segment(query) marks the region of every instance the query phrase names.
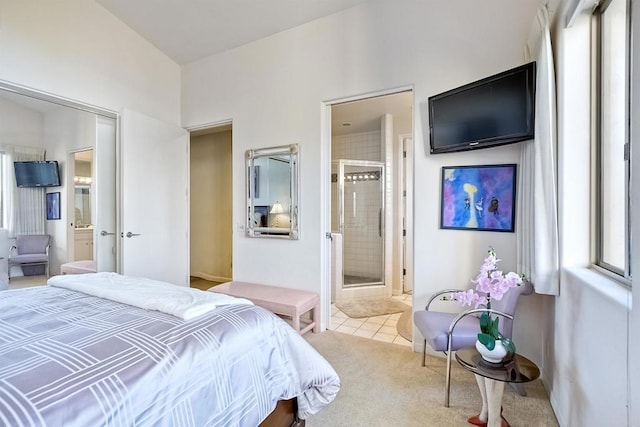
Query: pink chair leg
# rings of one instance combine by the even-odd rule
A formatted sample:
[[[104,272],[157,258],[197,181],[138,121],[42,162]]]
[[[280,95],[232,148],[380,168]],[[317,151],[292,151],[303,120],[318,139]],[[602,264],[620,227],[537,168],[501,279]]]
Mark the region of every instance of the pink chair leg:
[[[320,324],[319,313],[319,305],[316,305],[312,310],[312,321],[314,322],[313,333],[319,333],[320,331],[320,327],[319,329]]]

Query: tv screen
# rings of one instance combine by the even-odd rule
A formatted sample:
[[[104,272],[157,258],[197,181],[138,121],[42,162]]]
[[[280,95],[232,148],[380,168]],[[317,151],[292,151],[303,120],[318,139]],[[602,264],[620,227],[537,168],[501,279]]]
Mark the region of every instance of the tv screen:
[[[51,187],[60,185],[60,181],[57,161],[15,161],[14,165],[16,184],[19,187]]]
[[[435,154],[486,148],[528,140],[534,138],[535,104],[535,61],[527,64],[460,87],[431,97],[427,100],[429,105],[430,153]]]

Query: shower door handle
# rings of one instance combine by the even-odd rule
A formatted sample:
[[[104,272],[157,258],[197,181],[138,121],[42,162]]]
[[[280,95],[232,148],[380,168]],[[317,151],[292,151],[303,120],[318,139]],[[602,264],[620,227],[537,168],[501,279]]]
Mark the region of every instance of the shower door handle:
[[[378,231],[379,237],[382,237],[382,208],[379,209],[378,222]]]

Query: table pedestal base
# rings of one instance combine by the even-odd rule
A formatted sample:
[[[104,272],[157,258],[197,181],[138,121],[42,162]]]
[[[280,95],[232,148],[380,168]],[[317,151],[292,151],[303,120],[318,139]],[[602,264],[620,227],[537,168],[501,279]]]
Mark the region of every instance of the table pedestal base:
[[[475,376],[480,392],[482,399],[482,406],[480,414],[468,419],[469,423],[480,426],[495,427],[509,427],[509,423],[501,417],[501,404],[504,387],[504,382],[490,379],[476,374]]]

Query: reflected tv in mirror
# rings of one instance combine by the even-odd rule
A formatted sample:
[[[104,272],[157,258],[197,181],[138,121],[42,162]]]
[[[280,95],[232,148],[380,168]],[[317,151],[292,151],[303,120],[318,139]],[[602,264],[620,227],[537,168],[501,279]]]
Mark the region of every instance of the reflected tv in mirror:
[[[431,97],[428,101],[429,114],[430,150],[432,154],[446,153],[491,147],[533,139],[535,118],[535,61]]]
[[[14,164],[15,178],[17,187],[51,187],[60,186],[60,179],[57,161],[16,161]]]

